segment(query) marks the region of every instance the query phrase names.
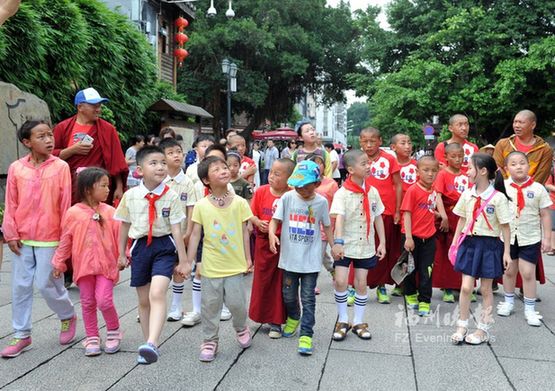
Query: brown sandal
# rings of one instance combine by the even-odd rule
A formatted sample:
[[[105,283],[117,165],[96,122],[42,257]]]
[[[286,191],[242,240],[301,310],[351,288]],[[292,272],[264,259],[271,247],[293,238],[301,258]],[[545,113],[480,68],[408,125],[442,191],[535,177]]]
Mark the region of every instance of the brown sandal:
[[[335,341],[343,341],[346,337],[347,332],[351,329],[351,325],[347,323],[340,322],[336,322],[335,328],[332,339]]]
[[[372,338],[370,331],[368,329],[368,324],[366,323],[361,323],[352,327],[352,332],[354,333],[360,338],[364,340],[368,340]]]

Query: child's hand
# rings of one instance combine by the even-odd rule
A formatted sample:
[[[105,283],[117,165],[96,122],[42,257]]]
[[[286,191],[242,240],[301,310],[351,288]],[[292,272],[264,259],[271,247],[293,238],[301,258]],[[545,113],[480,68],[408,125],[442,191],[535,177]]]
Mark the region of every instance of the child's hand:
[[[247,259],[247,268],[246,272],[247,274],[253,272],[253,264],[251,259],[249,259],[251,258]]]
[[[193,263],[187,262],[181,262],[175,267],[174,272],[176,273],[185,279],[189,279],[192,270],[191,265]]]
[[[21,255],[20,250],[19,250],[22,246],[22,244],[20,240],[13,240],[7,242],[9,248],[13,253],[17,255]]]
[[[406,238],[404,246],[404,249],[410,252],[414,251],[415,245],[413,238],[412,237],[410,238]]]
[[[337,260],[339,259],[343,259],[344,255],[344,249],[343,245],[339,244],[334,244],[332,248],[332,255],[333,259]]]
[[[123,255],[118,257],[118,267],[120,271],[124,270],[129,264],[129,261],[125,255]]]
[[[399,210],[398,212],[397,210],[394,214],[394,224],[397,225],[400,223],[401,217]]]
[[[269,223],[270,222],[266,221],[259,220],[259,222],[257,226],[258,230],[263,233],[268,233],[269,227]]]
[[[247,225],[247,230],[249,234],[250,236],[254,230],[253,225],[250,220],[249,222],[248,220]]]
[[[380,261],[381,260],[385,258],[386,252],[385,243],[380,243],[377,248],[376,251],[376,255]]]
[[[53,269],[52,272],[53,277],[57,279],[58,278],[59,278],[63,276],[63,272],[61,272],[61,271],[57,269]]]
[[[504,252],[503,259],[504,269],[507,270],[512,261],[510,254],[511,253],[508,253]]]
[[[541,250],[543,253],[547,253],[552,251],[553,249],[551,245],[551,240],[544,238],[543,237],[541,244]]]
[[[270,233],[269,236],[269,247],[271,252],[275,254],[277,254],[278,253],[277,246],[281,245],[280,244],[280,242],[276,235]]]
[[[447,216],[441,216],[440,231],[443,232],[448,232],[449,230],[449,222]]]

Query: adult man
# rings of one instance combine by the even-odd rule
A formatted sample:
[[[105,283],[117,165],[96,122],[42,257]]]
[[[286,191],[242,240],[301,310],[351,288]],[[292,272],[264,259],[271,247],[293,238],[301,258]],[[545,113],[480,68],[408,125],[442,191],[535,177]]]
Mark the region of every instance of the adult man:
[[[121,199],[123,192],[123,184],[127,177],[128,169],[117,132],[114,126],[100,117],[102,106],[108,99],[101,97],[94,88],[88,88],[77,92],[74,102],[77,110],[76,115],[61,122],[54,127],[55,146],[53,154],[66,161],[69,165],[72,176],[73,191],[72,196],[72,204],[77,203],[76,182],[76,173],[78,169],[95,166],[106,169],[110,175],[111,179],[110,194],[108,202]]]
[[[253,143],[252,148],[252,158],[255,163],[257,170],[255,174],[254,180],[255,188],[256,188],[260,187],[261,183],[260,173],[261,155],[259,151],[260,147],[260,145],[258,141],[257,141]]]
[[[434,156],[440,163],[440,167],[446,167],[447,163],[445,157],[445,146],[452,143],[459,143],[463,148],[464,152],[464,156],[461,168],[462,172],[466,172],[471,156],[479,150],[477,146],[467,140],[469,131],[469,122],[467,117],[461,114],[455,114],[449,118],[449,124],[448,128],[452,135],[451,138],[438,144],[434,152]]]
[[[273,140],[268,140],[266,149],[264,153],[264,167],[265,167],[261,181],[263,185],[268,183],[268,178],[270,170],[273,164],[279,157],[279,153],[278,149],[274,145]]]
[[[505,166],[505,159],[511,151],[519,151],[525,153],[528,157],[530,166],[529,175],[533,177],[535,181],[544,184],[550,175],[552,166],[553,150],[541,137],[534,135],[537,119],[535,113],[529,110],[522,110],[515,115],[513,122],[514,135],[500,140],[496,144],[493,156],[504,177],[507,178],[507,173],[504,168]]]
[[[326,143],[324,146],[326,150],[330,155],[330,160],[332,168],[332,177],[340,186],[341,182],[341,175],[339,169],[339,156],[332,143]]]

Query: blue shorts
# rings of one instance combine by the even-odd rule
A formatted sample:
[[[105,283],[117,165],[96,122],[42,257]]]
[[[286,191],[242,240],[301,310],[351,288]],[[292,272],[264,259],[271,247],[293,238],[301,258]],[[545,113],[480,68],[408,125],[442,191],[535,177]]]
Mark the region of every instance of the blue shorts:
[[[170,234],[162,237],[153,237],[150,246],[147,246],[147,237],[143,237],[135,240],[132,245],[131,250],[131,287],[140,287],[148,284],[152,281],[152,276],[158,275],[165,276],[171,280],[177,260],[176,247]]]
[[[334,267],[338,266],[349,267],[352,262],[354,269],[364,269],[368,270],[374,268],[377,264],[378,260],[377,256],[372,256],[374,257],[368,258],[359,259],[344,257],[341,259],[334,261]]]
[[[516,237],[515,239],[515,244],[510,246],[510,255],[513,260],[517,259],[521,259],[534,264],[537,264],[540,256],[541,250],[541,242],[530,245],[523,246],[519,246]]]

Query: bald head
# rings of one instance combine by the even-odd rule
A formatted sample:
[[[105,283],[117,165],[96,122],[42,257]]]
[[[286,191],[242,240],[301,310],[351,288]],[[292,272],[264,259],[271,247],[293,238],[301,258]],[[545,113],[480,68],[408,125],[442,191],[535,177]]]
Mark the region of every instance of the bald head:
[[[527,140],[532,138],[533,136],[537,118],[535,114],[529,110],[522,110],[516,114],[513,121],[513,129],[516,136],[523,140]]]
[[[461,114],[455,114],[450,117],[448,123],[450,127],[458,122],[462,121],[464,122],[465,120],[468,124],[468,119],[465,115]]]
[[[530,110],[526,109],[524,110],[519,111],[515,117],[520,115],[527,118],[533,122],[537,122],[537,118],[534,112]]]

